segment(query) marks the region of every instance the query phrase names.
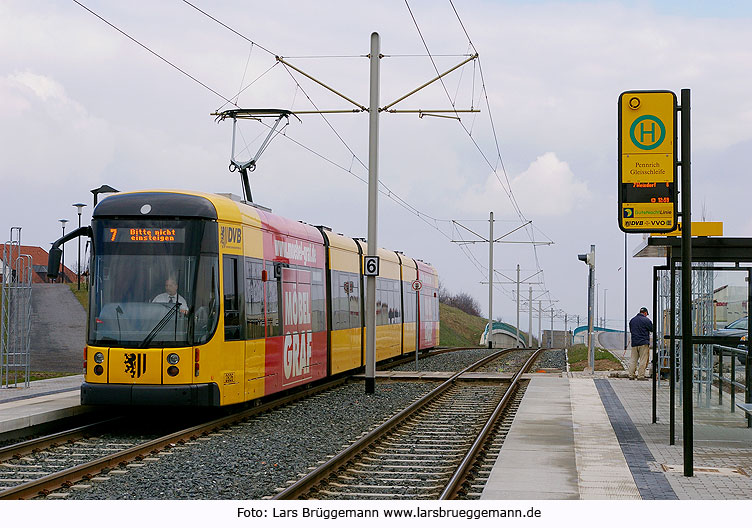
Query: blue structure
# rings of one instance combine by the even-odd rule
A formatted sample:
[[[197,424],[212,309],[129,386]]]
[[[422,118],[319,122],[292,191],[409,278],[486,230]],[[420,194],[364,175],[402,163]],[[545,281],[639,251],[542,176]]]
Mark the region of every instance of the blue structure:
[[[594,326],[593,331],[596,332],[616,332],[623,333],[623,330],[612,329],[601,327]],[[574,336],[581,332],[587,332],[588,328],[587,326],[581,326],[576,328],[575,328],[573,332],[573,336]]]
[[[494,320],[492,328],[492,333],[497,334],[501,333],[502,334],[510,337],[515,341],[517,337],[517,328],[510,324]],[[524,347],[526,347],[528,342],[528,334],[520,330],[519,333],[519,343]],[[481,337],[480,345],[486,345],[488,342],[488,334],[489,326],[487,323],[485,329]]]

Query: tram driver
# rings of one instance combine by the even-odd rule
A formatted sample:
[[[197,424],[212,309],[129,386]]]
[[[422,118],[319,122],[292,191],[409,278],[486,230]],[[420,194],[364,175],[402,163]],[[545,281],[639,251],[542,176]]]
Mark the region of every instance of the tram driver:
[[[177,302],[180,303],[179,311],[184,315],[188,313],[187,304],[184,298],[177,293],[178,285],[177,287],[177,282],[174,277],[168,276],[165,282],[165,292],[159,294],[151,301],[155,303],[173,304]]]

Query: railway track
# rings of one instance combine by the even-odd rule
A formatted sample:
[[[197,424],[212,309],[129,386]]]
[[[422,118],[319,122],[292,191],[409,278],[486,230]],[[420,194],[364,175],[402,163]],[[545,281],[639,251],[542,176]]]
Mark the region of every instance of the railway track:
[[[463,373],[480,369],[504,356],[509,350],[494,353],[457,373],[430,393],[363,437],[321,466],[277,494],[273,499],[452,499],[460,493],[477,461],[482,461],[482,454],[504,411],[518,389],[521,377],[535,361],[539,350],[533,352],[506,386],[497,383],[457,381]]]
[[[134,468],[156,459],[176,447],[186,449],[182,445],[195,440],[215,436],[229,427],[268,410],[305,398],[346,382],[347,377],[225,417],[190,427],[184,425],[175,428],[180,430],[164,434],[165,426],[159,434],[132,434],[127,424],[124,429],[129,432],[121,435],[112,433],[118,421],[112,419],[0,448],[0,499],[27,499],[48,496],[56,492],[105,480],[127,468]],[[429,352],[428,356],[454,350],[454,349]]]
[[[88,426],[9,446],[0,450],[0,499],[30,499],[48,495],[61,488],[69,488],[83,482],[96,481],[102,472],[149,460],[172,448],[200,438],[216,434],[230,426],[267,411],[330,389],[347,381],[345,377],[259,406],[161,436],[135,442],[115,442],[96,436],[96,431],[113,422],[108,421],[95,424],[93,429]]]

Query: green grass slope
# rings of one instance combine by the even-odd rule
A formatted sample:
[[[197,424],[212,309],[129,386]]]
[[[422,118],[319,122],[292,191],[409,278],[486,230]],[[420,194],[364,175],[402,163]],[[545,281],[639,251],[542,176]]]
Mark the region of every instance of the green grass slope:
[[[459,309],[442,304],[440,304],[440,346],[456,347],[460,346],[477,347],[483,332],[487,323],[487,319],[467,314]]]

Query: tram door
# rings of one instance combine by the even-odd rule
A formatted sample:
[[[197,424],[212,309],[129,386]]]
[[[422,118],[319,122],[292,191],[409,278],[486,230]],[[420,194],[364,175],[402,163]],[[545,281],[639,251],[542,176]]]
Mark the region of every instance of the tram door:
[[[220,384],[223,404],[237,403],[243,400],[244,392],[244,368],[245,346],[243,304],[243,272],[242,257],[232,256],[223,256],[223,290],[224,338],[225,342],[218,354],[218,371],[219,379],[215,380]]]

